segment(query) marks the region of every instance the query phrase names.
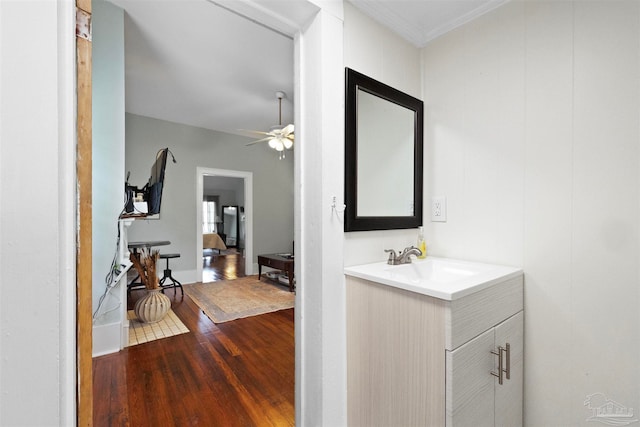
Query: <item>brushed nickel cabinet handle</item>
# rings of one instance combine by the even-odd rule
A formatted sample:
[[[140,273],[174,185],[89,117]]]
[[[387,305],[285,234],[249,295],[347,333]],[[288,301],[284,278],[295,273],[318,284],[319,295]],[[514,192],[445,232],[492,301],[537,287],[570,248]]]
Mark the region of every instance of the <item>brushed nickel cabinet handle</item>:
[[[497,351],[493,350],[492,349],[491,354],[498,356],[498,367],[497,372],[490,371],[490,374],[498,378],[499,385],[503,385],[504,377],[508,380],[510,380],[510,374],[511,368],[510,357],[511,353],[510,348],[510,343],[506,343],[505,347],[499,346],[498,347]],[[505,375],[503,378],[503,373]]]
[[[511,372],[510,365],[510,344],[506,343],[504,350],[506,355],[506,368],[505,372],[507,381],[508,380],[510,380],[510,370]]]
[[[491,371],[490,374],[498,378],[498,381],[501,386],[503,383],[503,371],[504,373],[503,364],[503,350],[504,350],[502,346],[498,346],[498,351],[492,350],[491,353],[498,356],[498,372]]]

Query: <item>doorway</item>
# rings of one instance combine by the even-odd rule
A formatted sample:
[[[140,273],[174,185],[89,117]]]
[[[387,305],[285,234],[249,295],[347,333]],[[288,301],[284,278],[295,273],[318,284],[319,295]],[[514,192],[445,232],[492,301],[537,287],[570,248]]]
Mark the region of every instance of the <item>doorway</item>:
[[[318,193],[326,187],[340,195],[340,185],[332,181],[328,184],[310,186],[301,182],[322,182],[328,166],[320,167],[323,163],[317,161],[317,141],[327,142],[330,148],[339,148],[340,138],[337,132],[327,136],[320,132],[320,125],[326,123],[337,124],[341,122],[340,112],[321,108],[325,105],[338,104],[341,85],[340,79],[327,78],[322,72],[316,72],[316,64],[324,64],[323,70],[341,69],[341,54],[313,48],[321,46],[319,42],[325,34],[332,36],[341,33],[341,26],[332,24],[340,19],[326,13],[323,20],[316,20],[306,36],[305,55],[301,55],[303,49],[300,39],[296,39],[297,53],[300,63],[296,65],[296,75],[308,77],[304,82],[303,89],[307,113],[304,118],[321,116],[316,122],[306,119],[301,134],[309,147],[302,155],[299,150],[295,155],[297,165],[302,158],[306,164],[313,166],[302,172],[300,166],[296,166],[295,178],[296,184],[296,244],[306,250],[305,260],[313,260],[315,254],[323,248],[322,239],[324,227],[318,227],[316,223],[302,220],[321,212],[323,199]],[[321,381],[322,375],[301,376],[301,371],[322,372],[321,364],[326,353],[336,353],[324,350],[333,346],[314,347],[326,328],[324,318],[318,318],[320,310],[314,311],[303,321],[303,310],[308,304],[300,304],[296,314],[296,360],[301,361],[302,367],[297,368],[296,395],[296,419],[301,423],[308,420],[321,418],[323,413],[335,413],[340,419],[343,399],[334,399],[324,406],[314,393],[304,393],[308,390],[322,390],[326,388]],[[317,13],[318,7],[311,3],[299,2],[311,9],[299,14],[287,13],[264,14],[244,11],[259,21],[277,21],[279,27],[293,34],[300,34],[300,28],[309,29],[310,17]],[[300,263],[306,266],[297,276],[310,278],[315,285],[322,275],[314,273],[321,267],[325,270],[335,271],[336,280],[327,281],[337,285],[329,287],[330,292],[339,286],[341,276],[341,240],[336,240],[336,249],[325,263],[313,262]],[[323,301],[317,294],[326,291],[327,287],[310,286],[300,290],[296,296],[296,301]],[[302,211],[301,187],[308,188],[304,199],[305,207]],[[339,381],[328,381],[333,389],[340,389]],[[305,332],[309,335],[304,341],[299,339]],[[296,17],[288,19],[276,18],[284,15]],[[320,90],[330,95],[323,97],[318,95]],[[295,122],[302,123],[299,111]],[[337,125],[326,129],[340,129]],[[308,354],[321,355],[307,358]],[[340,334],[332,334],[339,340]],[[301,238],[304,227],[305,239]],[[334,406],[338,407],[338,411],[332,411]],[[316,320],[322,321],[320,328]],[[253,269],[249,262],[248,269]],[[300,224],[313,224],[308,226]]]
[[[248,276],[253,274],[253,243],[254,239],[253,232],[253,172],[197,167],[196,210],[197,215],[196,224],[196,268],[198,280],[205,281],[202,261],[204,254],[203,244],[204,212],[201,205],[205,198],[206,192],[210,192],[211,187],[206,191],[207,187],[206,182],[215,182],[214,178],[220,178],[219,183],[226,182],[230,179],[242,182],[241,189],[233,191],[234,195],[228,195],[219,194],[219,223],[224,227],[221,232],[219,228],[215,229],[226,235],[228,224],[224,225],[224,213],[222,207],[226,205],[237,206],[236,211],[237,226],[235,239],[231,242],[230,238],[222,239],[234,244],[226,246],[240,246],[239,254],[244,257],[244,274]],[[225,203],[225,200],[234,200],[236,204]],[[237,200],[242,193],[242,204]],[[231,192],[231,186],[224,185],[230,189],[226,190]]]

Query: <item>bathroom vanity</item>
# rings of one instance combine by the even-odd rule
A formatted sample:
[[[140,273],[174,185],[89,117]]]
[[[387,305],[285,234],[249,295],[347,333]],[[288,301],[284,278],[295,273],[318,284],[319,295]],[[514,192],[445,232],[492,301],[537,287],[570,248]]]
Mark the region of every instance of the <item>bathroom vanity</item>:
[[[347,304],[347,342],[348,426],[379,426],[402,425],[439,426],[522,425],[523,355],[523,272],[516,268],[431,257],[408,264],[393,266],[383,262],[346,268]]]

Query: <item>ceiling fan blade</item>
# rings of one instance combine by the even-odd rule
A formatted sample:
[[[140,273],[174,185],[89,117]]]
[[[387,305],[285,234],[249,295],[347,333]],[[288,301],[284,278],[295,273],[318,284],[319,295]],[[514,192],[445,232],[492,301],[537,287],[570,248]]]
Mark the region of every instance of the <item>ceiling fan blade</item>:
[[[238,131],[245,132],[257,135],[265,135],[274,136],[272,132],[267,132],[251,130],[242,129],[238,129]]]
[[[294,125],[292,124],[290,124],[285,127],[281,131],[284,136],[286,136],[293,133],[294,131]]]
[[[244,145],[248,146],[256,144],[256,143],[268,141],[274,138],[271,136],[250,142]]]

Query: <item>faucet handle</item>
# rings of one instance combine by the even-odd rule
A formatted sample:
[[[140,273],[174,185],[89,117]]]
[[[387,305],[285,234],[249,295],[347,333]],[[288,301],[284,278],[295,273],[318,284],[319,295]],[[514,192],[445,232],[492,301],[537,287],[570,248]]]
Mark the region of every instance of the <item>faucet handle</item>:
[[[388,252],[389,253],[389,257],[387,263],[391,265],[394,265],[396,260],[396,251],[393,249],[384,249],[384,252]]]
[[[406,253],[411,250],[414,249],[420,250],[418,248],[412,245],[410,246],[409,246],[403,249],[402,253]]]

